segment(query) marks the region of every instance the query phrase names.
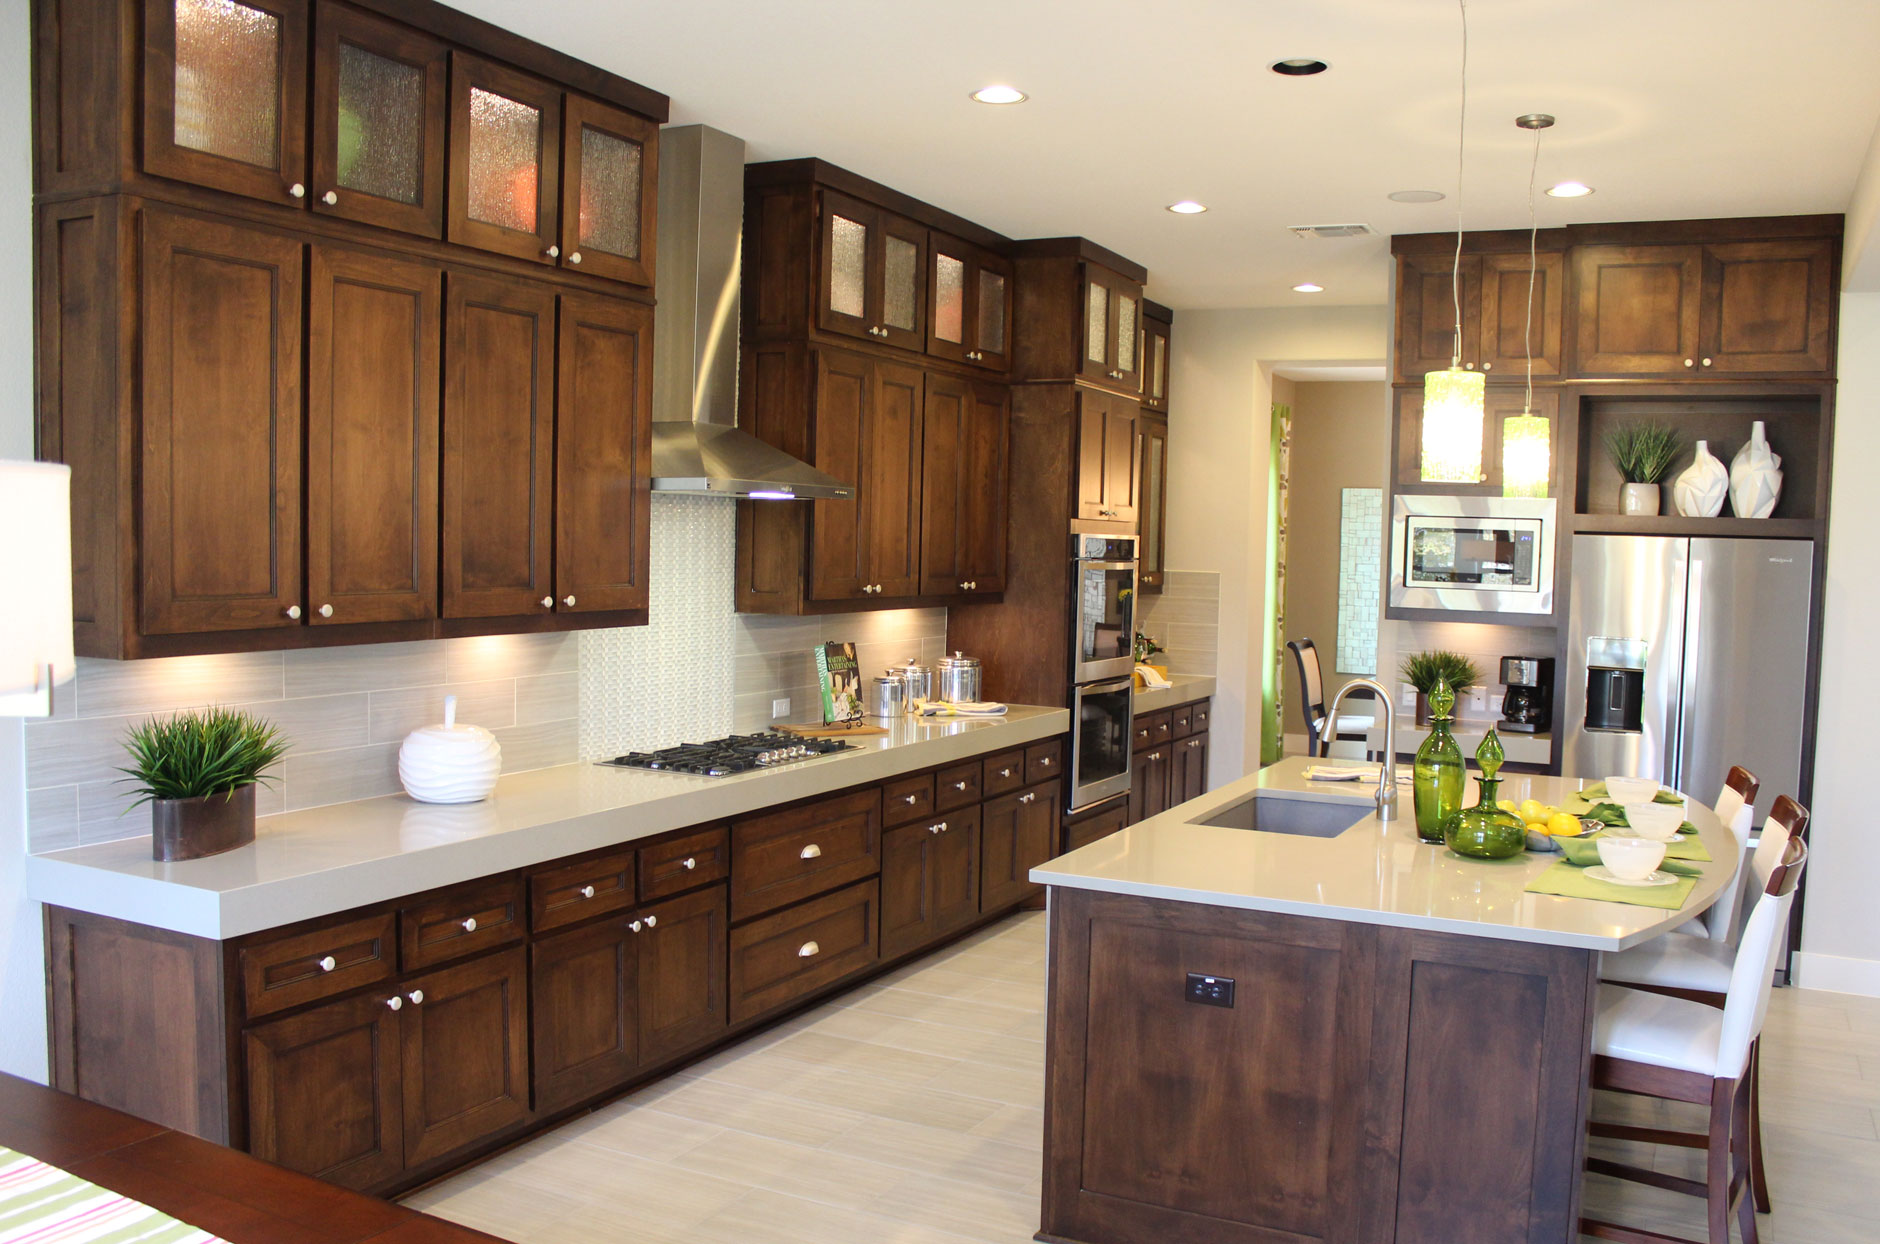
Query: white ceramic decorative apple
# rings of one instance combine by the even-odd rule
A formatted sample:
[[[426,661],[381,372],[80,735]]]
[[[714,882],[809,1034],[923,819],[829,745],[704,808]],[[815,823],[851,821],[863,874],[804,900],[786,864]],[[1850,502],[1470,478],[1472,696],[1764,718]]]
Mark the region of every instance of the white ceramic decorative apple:
[[[399,752],[399,777],[409,797],[421,802],[439,804],[471,803],[486,798],[497,783],[501,766],[501,748],[491,732],[479,726],[455,723],[456,696],[445,696],[444,723],[416,729],[406,737]]]

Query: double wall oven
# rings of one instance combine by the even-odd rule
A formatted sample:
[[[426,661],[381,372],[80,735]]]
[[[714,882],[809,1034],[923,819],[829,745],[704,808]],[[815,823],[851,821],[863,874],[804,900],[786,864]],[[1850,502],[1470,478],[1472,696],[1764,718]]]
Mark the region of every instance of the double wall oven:
[[[1137,556],[1136,537],[1077,533],[1072,538],[1072,711],[1073,721],[1070,810],[1078,810],[1129,791],[1130,781]]]

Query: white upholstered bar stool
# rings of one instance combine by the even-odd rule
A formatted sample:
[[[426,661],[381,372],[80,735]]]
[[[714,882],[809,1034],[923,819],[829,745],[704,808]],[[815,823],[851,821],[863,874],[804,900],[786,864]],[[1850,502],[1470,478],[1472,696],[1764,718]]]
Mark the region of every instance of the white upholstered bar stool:
[[[1365,744],[1364,759],[1370,759],[1369,732],[1377,722],[1374,715],[1341,713],[1335,722],[1327,719],[1321,663],[1314,643],[1309,637],[1287,642],[1286,646],[1294,655],[1301,687],[1301,709],[1307,732],[1307,756],[1332,755],[1333,747],[1321,748],[1321,740],[1328,732],[1333,742],[1361,742]]]
[[[1707,1208],[1707,1244],[1730,1244],[1730,1217],[1736,1214],[1744,1244],[1757,1244],[1759,1238],[1751,1191],[1750,1068],[1766,1015],[1775,963],[1808,848],[1799,837],[1792,837],[1746,921],[1722,1010],[1697,1001],[1608,984],[1600,985],[1593,1040],[1592,1087],[1709,1106],[1709,1127],[1701,1145],[1707,1150],[1706,1179],[1697,1181],[1602,1158],[1587,1158],[1586,1170],[1705,1198]],[[1700,1244],[1680,1237],[1583,1217],[1582,1234],[1634,1244]],[[1685,1134],[1644,1127],[1594,1123],[1592,1134],[1653,1143],[1686,1144]]]

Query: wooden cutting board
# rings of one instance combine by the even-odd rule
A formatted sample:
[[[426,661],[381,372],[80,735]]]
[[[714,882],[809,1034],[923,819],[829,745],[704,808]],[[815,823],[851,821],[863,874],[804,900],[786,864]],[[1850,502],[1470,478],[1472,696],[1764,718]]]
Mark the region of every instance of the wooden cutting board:
[[[847,725],[826,725],[816,724],[783,724],[772,727],[780,732],[803,738],[822,738],[884,736],[890,733],[886,727],[865,724]]]

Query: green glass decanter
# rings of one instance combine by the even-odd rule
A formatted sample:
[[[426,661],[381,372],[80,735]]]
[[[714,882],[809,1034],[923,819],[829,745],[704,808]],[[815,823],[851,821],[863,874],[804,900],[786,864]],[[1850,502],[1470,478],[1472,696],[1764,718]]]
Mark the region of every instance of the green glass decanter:
[[[1478,804],[1459,812],[1447,827],[1446,840],[1450,849],[1459,855],[1484,859],[1504,859],[1520,854],[1526,847],[1526,828],[1519,817],[1496,806],[1499,784],[1498,771],[1506,757],[1496,731],[1491,728],[1476,751],[1476,760],[1481,769]]]
[[[1432,716],[1432,731],[1416,752],[1413,764],[1413,803],[1418,836],[1423,841],[1442,845],[1446,839],[1445,830],[1449,821],[1462,811],[1466,773],[1462,753],[1450,730],[1455,695],[1446,679],[1439,679],[1428,697]]]

